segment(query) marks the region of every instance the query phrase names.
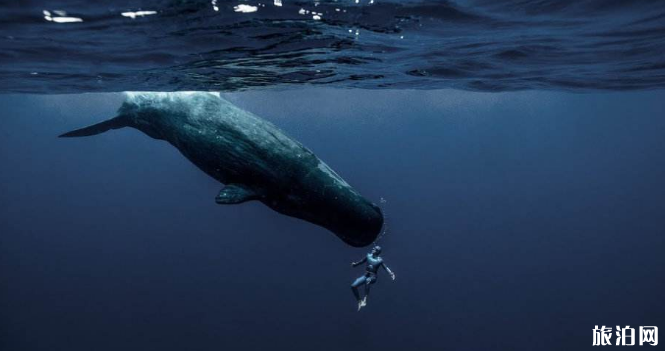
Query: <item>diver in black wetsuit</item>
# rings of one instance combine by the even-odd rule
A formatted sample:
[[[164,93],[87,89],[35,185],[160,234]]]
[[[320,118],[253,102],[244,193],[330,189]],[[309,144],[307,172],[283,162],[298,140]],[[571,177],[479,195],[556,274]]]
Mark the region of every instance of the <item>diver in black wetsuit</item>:
[[[382,267],[386,270],[393,280],[395,280],[395,274],[384,264],[383,259],[379,256],[381,253],[381,249],[379,246],[375,246],[370,253],[367,254],[361,261],[351,263],[353,268],[366,262],[365,274],[354,281],[351,286],[352,291],[358,303],[358,311],[367,304],[367,300],[370,290],[370,286],[376,282],[378,270]],[[363,298],[361,298],[358,289],[360,285],[364,285],[365,294]]]

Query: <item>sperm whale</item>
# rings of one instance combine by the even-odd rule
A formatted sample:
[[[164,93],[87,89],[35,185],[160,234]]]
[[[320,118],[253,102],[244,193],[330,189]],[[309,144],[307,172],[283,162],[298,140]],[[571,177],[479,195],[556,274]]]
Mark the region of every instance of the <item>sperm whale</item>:
[[[60,135],[60,137],[80,137],[96,135],[110,130],[128,127],[138,129],[152,138],[166,141],[175,147],[198,168],[224,185],[215,198],[218,204],[238,204],[252,200],[260,201],[279,213],[301,219],[328,229],[350,246],[361,247],[371,244],[379,234],[383,225],[383,216],[379,207],[362,196],[310,150],[284,133],[271,123],[234,105],[216,93],[200,92],[129,92],[114,118]]]

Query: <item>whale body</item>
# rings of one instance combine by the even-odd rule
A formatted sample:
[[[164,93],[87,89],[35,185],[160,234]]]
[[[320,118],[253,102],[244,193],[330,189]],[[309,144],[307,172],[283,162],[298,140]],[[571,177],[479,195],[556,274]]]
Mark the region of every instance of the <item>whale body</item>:
[[[383,216],[379,207],[362,196],[311,151],[286,135],[271,123],[222,99],[218,93],[196,92],[141,92],[137,93],[126,93],[126,99],[119,109],[116,117],[97,124],[65,133],[59,137],[79,137],[95,135],[114,129],[130,127],[140,130],[152,138],[169,142],[201,170],[225,185],[215,199],[218,204],[237,204],[252,200],[260,201],[277,212],[313,223],[328,229],[349,245],[359,247],[371,244],[379,234],[383,225]]]

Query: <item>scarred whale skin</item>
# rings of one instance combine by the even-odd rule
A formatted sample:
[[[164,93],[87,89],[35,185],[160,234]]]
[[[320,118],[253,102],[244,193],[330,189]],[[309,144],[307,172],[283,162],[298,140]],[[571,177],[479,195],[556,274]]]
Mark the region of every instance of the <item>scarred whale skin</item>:
[[[130,127],[140,130],[152,138],[169,142],[200,169],[226,186],[217,195],[216,202],[220,204],[236,204],[251,200],[258,200],[280,213],[305,220],[328,229],[349,245],[359,247],[371,244],[379,234],[383,225],[383,216],[380,208],[362,196],[306,147],[286,135],[271,123],[237,107],[215,93],[201,92],[129,92],[116,117],[100,123],[64,134],[59,137],[77,137],[95,135],[109,130]]]

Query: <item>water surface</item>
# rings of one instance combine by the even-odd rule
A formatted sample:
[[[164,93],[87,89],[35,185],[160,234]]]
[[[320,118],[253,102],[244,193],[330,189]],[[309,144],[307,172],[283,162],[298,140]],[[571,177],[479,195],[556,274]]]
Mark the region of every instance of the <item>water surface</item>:
[[[298,87],[304,84],[329,87],[438,89],[449,88],[482,91],[500,91],[534,89],[586,91],[665,88],[665,2],[645,0],[629,1],[508,0],[410,1],[366,0],[280,1],[157,1],[153,0],[100,2],[61,0],[55,1],[3,2],[0,6],[0,92],[57,93],[100,92],[133,90],[168,91],[183,90],[232,91],[273,87]]]

